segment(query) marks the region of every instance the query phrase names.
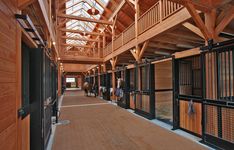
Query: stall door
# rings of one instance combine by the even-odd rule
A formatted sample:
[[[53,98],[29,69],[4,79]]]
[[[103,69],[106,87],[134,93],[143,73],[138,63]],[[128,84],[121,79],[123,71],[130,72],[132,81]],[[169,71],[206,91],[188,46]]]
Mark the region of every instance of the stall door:
[[[165,61],[159,62],[154,65],[155,67],[155,114],[156,118],[166,123],[171,124],[173,123],[173,91],[172,72],[172,61],[170,60]]]
[[[200,56],[192,56],[194,57],[182,58],[184,59],[174,60],[176,61],[175,65],[175,75],[174,79],[175,83],[175,98],[174,107],[175,112],[174,110],[174,128],[179,128],[184,130],[195,135],[200,136],[202,135],[202,100],[201,85],[202,81],[201,74]]]
[[[134,111],[135,107],[135,98],[134,94],[136,85],[135,84],[135,69],[133,68],[134,69],[129,69],[129,83],[130,81],[129,90],[129,105],[130,109],[133,109]]]
[[[117,98],[118,100],[117,102],[118,106],[122,107],[127,109],[127,107],[128,109],[130,104],[129,103],[130,87],[130,79],[129,81],[130,74],[129,70],[125,69],[124,70],[118,71],[118,73],[116,73],[116,77],[119,78],[121,78],[123,81],[123,85],[118,88],[121,89],[123,92],[123,94],[119,94],[121,95]],[[119,73],[119,75],[117,74]]]
[[[136,99],[135,104],[136,106],[135,111],[136,113],[145,117],[149,119],[151,119],[155,118],[155,103],[154,80],[154,65],[150,64],[142,64],[138,66],[140,67],[136,67],[137,71],[137,78],[138,82],[135,84],[138,84],[138,88],[136,90]]]
[[[211,49],[207,49],[209,48],[204,46],[202,56],[204,64],[205,64],[203,68],[204,88],[203,112],[204,112],[203,116],[204,118],[203,140],[205,143],[210,144],[216,147],[220,149],[234,150],[234,73],[233,75],[234,69],[234,40],[221,43],[215,44],[210,45]]]

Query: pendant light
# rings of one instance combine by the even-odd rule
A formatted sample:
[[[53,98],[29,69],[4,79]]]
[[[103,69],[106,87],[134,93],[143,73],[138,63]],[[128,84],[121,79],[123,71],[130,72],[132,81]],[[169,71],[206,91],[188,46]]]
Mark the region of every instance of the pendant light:
[[[96,7],[96,0],[93,1],[93,6],[89,9],[87,11],[88,14],[91,15],[98,15],[99,13],[100,12],[96,9],[95,5]]]

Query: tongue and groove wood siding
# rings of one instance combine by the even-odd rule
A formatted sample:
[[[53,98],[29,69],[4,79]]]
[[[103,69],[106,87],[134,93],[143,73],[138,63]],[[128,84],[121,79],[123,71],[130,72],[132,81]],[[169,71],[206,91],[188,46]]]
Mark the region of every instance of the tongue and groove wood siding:
[[[0,3],[0,150],[16,150],[21,149],[21,138],[17,138],[23,134],[19,131],[20,124],[18,121],[17,112],[21,101],[21,97],[20,93],[21,85],[20,83],[21,79],[20,66],[21,34],[21,30],[16,21],[14,14],[17,13],[17,0],[1,0]]]

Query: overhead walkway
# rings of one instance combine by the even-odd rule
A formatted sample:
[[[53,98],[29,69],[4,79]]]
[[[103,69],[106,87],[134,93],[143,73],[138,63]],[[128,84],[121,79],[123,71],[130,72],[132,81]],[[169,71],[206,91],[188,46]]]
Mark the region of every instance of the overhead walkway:
[[[194,150],[202,150],[207,148],[199,144],[174,133],[141,118],[125,110],[100,99],[92,97],[86,97],[82,91],[70,91],[65,93],[62,103],[60,120],[68,120],[71,122],[66,125],[58,125],[56,128],[53,146],[53,150],[181,150],[185,149]]]

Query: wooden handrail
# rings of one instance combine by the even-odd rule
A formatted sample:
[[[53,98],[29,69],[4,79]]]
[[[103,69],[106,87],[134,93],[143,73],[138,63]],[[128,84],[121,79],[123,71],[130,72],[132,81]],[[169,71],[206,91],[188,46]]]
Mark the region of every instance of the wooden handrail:
[[[138,18],[138,21],[142,18],[150,11],[157,5],[159,4],[159,1],[156,3],[145,12]]]
[[[151,28],[164,20],[182,8],[183,8],[183,6],[177,3],[166,0],[158,0],[158,1],[138,18],[138,33],[139,35],[143,33]],[[114,47],[113,51],[116,50],[125,44],[129,42],[135,38],[136,37],[135,32],[135,22],[132,23],[132,24],[128,26],[125,30],[114,39]],[[112,52],[112,42],[111,42],[106,46],[105,50],[104,50],[106,55],[107,55]]]

